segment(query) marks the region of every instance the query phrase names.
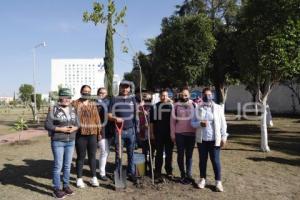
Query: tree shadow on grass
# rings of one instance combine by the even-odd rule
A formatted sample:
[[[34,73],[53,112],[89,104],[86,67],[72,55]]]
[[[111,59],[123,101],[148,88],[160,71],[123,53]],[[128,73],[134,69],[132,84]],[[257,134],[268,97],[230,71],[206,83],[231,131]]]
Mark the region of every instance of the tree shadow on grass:
[[[227,148],[222,149],[222,151],[239,151],[254,152],[259,152],[259,150],[251,149],[236,148],[229,148],[225,147]]]
[[[48,160],[36,160],[24,159],[25,165],[4,164],[4,168],[0,171],[0,183],[3,185],[11,185],[25,189],[42,194],[51,196],[53,194],[48,190],[52,191],[52,187],[50,186],[34,180],[36,178],[40,178],[51,179],[52,163],[53,165],[52,161]]]
[[[289,131],[273,128],[268,130],[269,142],[270,150],[274,150],[292,155],[300,155],[300,134],[297,132],[289,132]],[[243,124],[230,124],[228,127],[228,131],[230,134],[230,136],[234,141],[236,143],[253,147],[259,150],[260,146],[260,129],[259,125]]]
[[[300,159],[287,159],[276,157],[269,156],[265,158],[257,157],[248,157],[247,159],[257,162],[274,162],[276,163],[289,165],[296,166],[300,166]]]

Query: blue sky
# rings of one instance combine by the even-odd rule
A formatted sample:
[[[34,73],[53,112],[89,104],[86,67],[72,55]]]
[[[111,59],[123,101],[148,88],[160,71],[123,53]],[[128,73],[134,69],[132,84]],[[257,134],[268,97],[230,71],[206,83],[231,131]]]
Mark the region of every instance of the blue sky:
[[[16,94],[20,85],[26,83],[33,84],[33,64],[32,47],[43,41],[47,42],[47,48],[37,48],[37,91],[40,93],[48,93],[50,88],[50,62],[51,58],[87,58],[104,57],[105,26],[101,25],[96,27],[91,23],[82,23],[82,16],[83,10],[91,11],[93,1],[88,0],[2,0],[0,7],[0,22],[1,26],[0,37],[0,96],[12,96],[15,90]],[[134,49],[130,49],[128,54],[122,53],[120,45],[121,43],[121,37],[115,35],[115,72],[120,75],[132,69],[132,56],[135,51],[143,50],[146,53],[145,40],[154,37],[160,33],[160,26],[162,18],[169,16],[175,11],[175,6],[182,3],[184,0],[116,0],[119,9],[126,4],[128,8],[127,14],[125,19],[127,26],[121,26],[118,31],[123,35],[129,37]],[[101,2],[106,2],[106,0],[97,0]]]

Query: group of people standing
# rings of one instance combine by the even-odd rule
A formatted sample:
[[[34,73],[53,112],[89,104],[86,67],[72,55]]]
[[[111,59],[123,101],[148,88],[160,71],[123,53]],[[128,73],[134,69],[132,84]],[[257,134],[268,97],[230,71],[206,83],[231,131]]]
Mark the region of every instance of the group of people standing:
[[[212,92],[208,87],[203,90],[201,103],[190,100],[189,89],[184,89],[180,92],[178,101],[174,102],[168,96],[168,91],[160,90],[160,101],[152,106],[151,101],[151,95],[144,95],[141,99],[132,95],[131,83],[127,81],[121,81],[119,88],[119,95],[108,99],[106,88],[99,88],[97,92],[97,98],[91,98],[91,87],[87,85],[82,86],[80,99],[71,102],[72,95],[68,88],[60,88],[58,103],[50,108],[46,119],[45,126],[51,138],[51,148],[54,156],[53,179],[54,197],[60,199],[74,193],[69,184],[71,166],[74,149],[76,149],[76,169],[77,179],[76,184],[78,188],[84,188],[85,184],[82,178],[83,165],[87,153],[91,176],[90,185],[95,187],[99,186],[96,170],[96,156],[97,146],[100,150],[99,165],[99,180],[108,181],[105,168],[110,149],[114,143],[116,154],[116,169],[121,165],[118,150],[119,145],[126,147],[128,161],[127,170],[128,179],[136,183],[136,171],[134,163],[134,151],[137,145],[142,147],[148,170],[151,174],[152,164],[149,160],[155,151],[155,166],[154,175],[157,183],[163,181],[162,168],[164,161],[167,178],[173,179],[173,169],[172,162],[174,143],[177,148],[177,161],[180,172],[180,182],[185,185],[194,182],[192,171],[192,160],[195,143],[197,143],[199,154],[200,181],[196,183],[198,188],[204,188],[206,181],[206,170],[208,155],[210,156],[215,174],[216,190],[222,192],[223,188],[221,181],[220,148],[225,146],[228,134],[226,132],[226,124],[223,107],[213,103]],[[116,136],[115,124],[122,124],[121,145]],[[63,184],[61,187],[61,173],[63,169]]]

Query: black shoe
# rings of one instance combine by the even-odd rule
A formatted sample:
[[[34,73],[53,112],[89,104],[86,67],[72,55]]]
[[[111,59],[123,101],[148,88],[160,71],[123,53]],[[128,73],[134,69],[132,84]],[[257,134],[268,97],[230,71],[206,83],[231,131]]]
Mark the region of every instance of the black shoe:
[[[134,183],[135,185],[137,183],[137,179],[136,176],[133,175],[129,175],[128,178],[128,180]]]
[[[75,194],[73,190],[71,190],[71,188],[67,186],[68,187],[64,187],[63,191],[64,191],[66,195],[70,196]]]
[[[187,177],[183,177],[180,179],[180,183],[184,184],[182,185],[187,185],[191,183],[191,182]]]
[[[191,183],[195,182],[194,181],[194,180],[191,175],[189,175],[186,177],[187,181],[189,181]]]
[[[103,181],[108,181],[108,180],[107,176],[100,176],[100,178],[99,179]]]
[[[165,180],[161,177],[156,177],[155,180],[155,184],[158,184],[165,183]]]
[[[169,180],[173,180],[174,177],[172,173],[167,173],[167,175],[166,175]]]
[[[63,191],[59,189],[55,189],[57,190],[54,190],[53,195],[55,198],[60,199],[64,199],[66,195],[67,194]]]

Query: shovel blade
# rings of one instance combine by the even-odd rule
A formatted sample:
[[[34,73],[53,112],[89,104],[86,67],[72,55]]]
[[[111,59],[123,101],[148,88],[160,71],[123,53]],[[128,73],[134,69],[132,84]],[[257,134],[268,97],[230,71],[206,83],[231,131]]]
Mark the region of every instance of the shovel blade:
[[[122,170],[116,169],[114,172],[114,177],[115,189],[125,189],[126,187],[126,177],[127,177],[126,173],[126,169],[120,169]]]

